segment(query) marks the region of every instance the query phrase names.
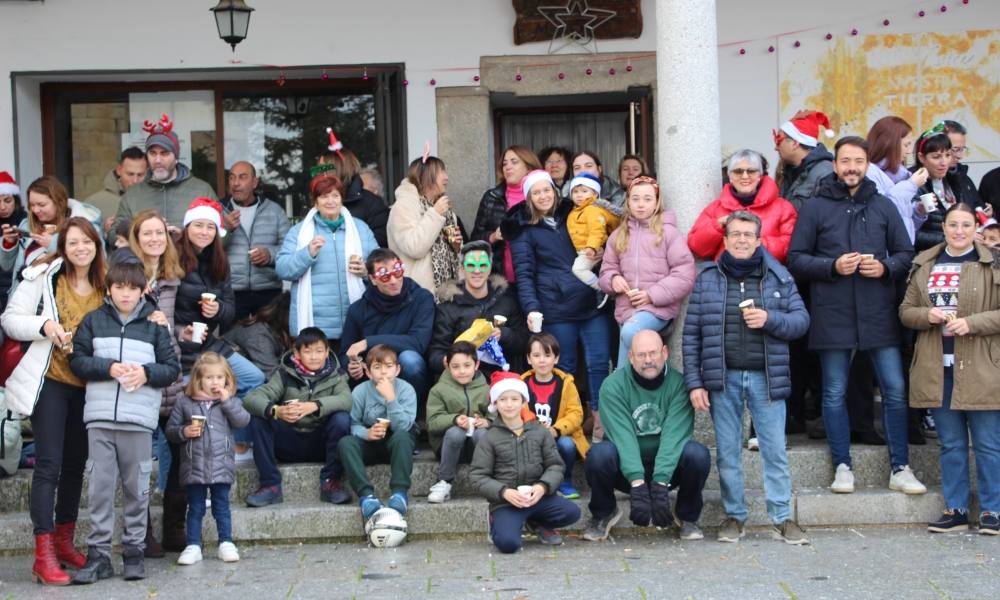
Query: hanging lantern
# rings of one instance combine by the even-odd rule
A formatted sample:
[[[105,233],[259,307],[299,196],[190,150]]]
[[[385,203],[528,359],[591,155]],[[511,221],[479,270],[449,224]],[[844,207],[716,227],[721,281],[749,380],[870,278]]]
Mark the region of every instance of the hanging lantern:
[[[230,44],[234,53],[236,45],[247,38],[250,15],[255,9],[246,5],[244,0],[219,0],[218,4],[210,10],[215,14],[216,23],[220,39]]]

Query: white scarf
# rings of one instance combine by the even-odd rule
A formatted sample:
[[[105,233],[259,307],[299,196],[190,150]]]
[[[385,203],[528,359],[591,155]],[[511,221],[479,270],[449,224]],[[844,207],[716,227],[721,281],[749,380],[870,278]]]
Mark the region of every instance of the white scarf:
[[[363,278],[348,272],[349,259],[353,255],[363,256],[361,242],[357,227],[348,209],[341,207],[341,215],[344,220],[345,235],[344,240],[344,272],[346,277],[349,300],[352,303],[360,299],[364,291]],[[299,280],[297,299],[297,333],[303,329],[314,325],[311,278],[311,266]],[[302,223],[297,240],[297,249],[306,248],[315,236],[315,218],[319,212],[314,206],[307,214]]]

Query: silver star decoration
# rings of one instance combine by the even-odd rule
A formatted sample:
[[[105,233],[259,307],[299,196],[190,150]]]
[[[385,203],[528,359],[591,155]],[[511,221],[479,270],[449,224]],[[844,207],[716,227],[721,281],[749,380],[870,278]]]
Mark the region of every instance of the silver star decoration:
[[[544,6],[537,8],[543,17],[556,28],[548,50],[549,54],[556,53],[568,45],[575,44],[594,54],[598,52],[595,33],[595,29],[617,15],[616,11],[591,8],[586,0],[570,0],[565,6]]]

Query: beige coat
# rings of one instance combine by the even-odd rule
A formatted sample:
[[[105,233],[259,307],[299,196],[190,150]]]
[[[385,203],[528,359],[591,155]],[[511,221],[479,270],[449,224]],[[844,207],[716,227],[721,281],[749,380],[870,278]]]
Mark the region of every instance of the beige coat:
[[[446,223],[446,218],[422,202],[417,188],[408,180],[404,179],[395,192],[395,201],[390,210],[387,226],[388,247],[398,254],[404,264],[406,275],[433,294],[435,290],[431,254],[431,249]]]
[[[979,259],[962,265],[957,317],[966,319],[970,329],[969,335],[955,337],[954,384],[950,406],[957,410],[1000,410],[1000,396],[995,392],[1000,379],[1000,254],[976,242]],[[910,406],[917,408],[937,408],[942,406],[943,378],[943,345],[940,325],[931,325],[928,316],[931,307],[927,284],[930,271],[945,246],[944,242],[920,253],[914,259],[905,298],[899,309],[899,315],[903,325],[916,331],[917,337],[910,373]]]

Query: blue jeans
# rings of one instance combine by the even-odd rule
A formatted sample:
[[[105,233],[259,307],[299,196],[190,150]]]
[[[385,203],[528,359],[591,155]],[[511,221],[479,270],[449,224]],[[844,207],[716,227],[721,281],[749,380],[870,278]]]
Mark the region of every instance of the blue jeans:
[[[234,353],[226,359],[236,378],[237,388],[236,396],[242,401],[246,394],[265,383],[265,377],[261,370],[250,361],[238,353]],[[243,443],[252,441],[252,436],[248,426],[234,430],[234,440]]]
[[[575,503],[556,494],[551,494],[544,497],[531,507],[525,508],[517,508],[508,504],[495,509],[489,516],[492,541],[500,553],[514,553],[522,546],[522,533],[525,521],[529,521],[538,528],[553,529],[569,526],[579,520],[582,511]]]
[[[207,485],[203,484],[186,485],[188,506],[186,524],[186,544],[201,546],[202,538],[202,522],[206,512],[206,499],[210,493],[212,514],[216,522],[219,543],[232,542],[232,523],[229,497],[231,485],[219,483]]]
[[[767,513],[773,523],[780,524],[790,518],[791,481],[785,445],[785,402],[781,400],[769,401],[767,377],[763,371],[727,370],[723,391],[710,393],[710,409],[716,434],[718,471],[720,476],[722,501],[726,515],[745,523],[749,515],[744,499],[744,476],[741,457],[742,447],[742,417],[745,404],[749,409],[759,442],[762,462]]]
[[[418,404],[425,402],[427,394],[427,367],[426,362],[421,354],[411,350],[405,350],[398,354],[398,359],[401,369],[400,378],[409,383],[414,387],[416,394]]]
[[[599,314],[591,319],[556,323],[543,323],[543,330],[555,336],[560,346],[560,356],[557,367],[566,372],[577,376],[577,341],[582,342],[588,370],[587,374],[591,408],[594,412],[599,410],[599,389],[609,373],[609,360],[610,328],[607,315]]]
[[[881,392],[884,430],[892,469],[908,465],[908,445],[907,400],[905,394],[905,384],[900,352],[898,346],[891,346],[866,350],[872,362]],[[834,465],[845,464],[851,467],[850,444],[850,425],[846,401],[852,350],[848,349],[818,350],[822,369],[822,416]]]
[[[1000,513],[1000,411],[995,410],[971,411],[955,410],[950,408],[953,388],[953,368],[944,368],[944,388],[941,408],[930,409],[937,429],[941,448],[940,461],[943,492],[947,509],[967,510],[970,493],[968,440],[970,433],[976,460],[977,489],[980,503],[980,512]]]
[[[350,434],[350,413],[346,411],[336,411],[326,417],[325,421],[313,430],[308,432],[299,431],[292,425],[281,420],[269,419],[253,416],[249,425],[254,445],[254,459],[258,472],[261,486],[280,486],[282,482],[281,472],[278,467],[278,461],[289,463],[310,462],[322,462],[324,465],[320,472],[320,482],[330,479],[340,481],[344,475],[337,448],[340,439]]]
[[[620,370],[631,363],[627,360],[633,336],[640,331],[648,329],[658,332],[669,324],[671,320],[660,319],[648,311],[641,310],[633,313],[634,314],[621,324],[619,351],[618,359],[616,369]]]
[[[557,450],[565,465],[564,480],[568,482],[572,481],[572,473],[573,467],[577,458],[577,449],[575,444],[570,436],[562,436],[556,439]]]

